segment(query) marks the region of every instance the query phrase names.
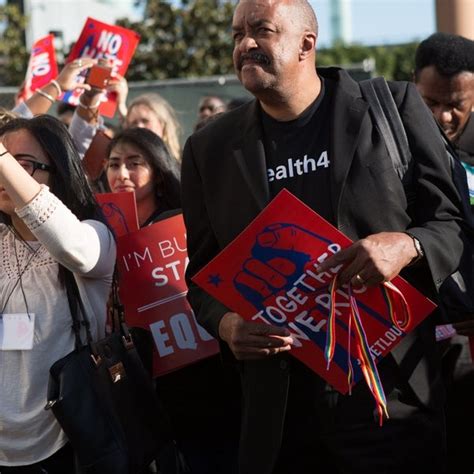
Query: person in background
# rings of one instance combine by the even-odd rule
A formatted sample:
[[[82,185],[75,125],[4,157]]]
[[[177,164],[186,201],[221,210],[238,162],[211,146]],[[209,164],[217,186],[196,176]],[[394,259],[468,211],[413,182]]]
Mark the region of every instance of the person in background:
[[[226,103],[218,96],[206,96],[200,99],[198,107],[198,121],[205,119],[210,116],[225,112],[227,109]]]
[[[198,107],[198,120],[194,128],[194,132],[200,129],[209,122],[211,118],[223,113],[228,109],[224,101],[220,98],[216,96],[206,96],[200,99]]]
[[[443,33],[435,33],[425,40],[421,42],[416,51],[415,62],[414,81],[418,90],[445,133],[454,146],[466,170],[469,185],[470,201],[474,211],[474,41],[460,36]]]
[[[230,474],[235,473],[238,441],[240,396],[237,374],[228,372],[223,369],[219,356],[214,356],[160,377],[156,381],[157,394],[165,407],[175,434],[178,449],[188,464],[191,474]],[[111,192],[135,192],[139,222],[141,229],[180,211],[180,167],[178,161],[171,156],[163,140],[156,134],[145,128],[126,128],[110,142],[106,174]],[[160,455],[158,460],[161,474],[175,474],[176,464],[176,453],[171,449]],[[142,333],[137,347],[149,345]],[[150,360],[145,360],[145,366],[151,366],[151,353],[147,357],[145,349],[142,354]],[[225,409],[226,421],[221,420]]]
[[[174,109],[164,98],[155,93],[143,94],[138,96],[127,105],[128,91],[128,84],[125,78],[117,74],[109,82],[106,91],[116,93],[118,114],[123,128],[147,128],[162,138],[172,156],[180,162],[181,156],[180,140],[181,128]],[[95,107],[104,91],[99,89],[93,89],[83,94],[81,98],[84,106],[74,123],[71,133],[78,137],[88,137],[90,143],[97,129],[101,127],[103,122]]]
[[[105,336],[106,304],[110,289],[116,254],[116,247],[112,233],[104,223],[99,209],[85,178],[76,149],[64,125],[51,116],[44,115],[29,119],[17,118],[0,127],[0,239],[2,250],[0,257],[0,313],[4,322],[8,315],[23,314],[23,330],[27,326],[32,338],[29,344],[4,347],[0,344],[0,474],[70,474],[74,473],[72,448],[51,411],[45,411],[46,397],[50,366],[73,350],[75,345],[70,308],[66,291],[65,282],[71,274],[75,280],[81,297],[90,309],[91,332],[95,340]]]
[[[145,128],[128,128],[117,134],[108,145],[106,172],[108,184],[112,192],[135,192],[139,222],[140,228],[155,222],[163,212],[180,209],[180,169],[178,161],[172,158],[164,142],[157,134]]]
[[[415,60],[414,82],[422,97],[452,144],[467,174],[460,175],[459,170],[453,169],[454,173],[467,182],[470,196],[466,193],[466,228],[465,235],[471,238],[470,244],[471,258],[467,254],[463,277],[469,278],[467,272],[471,271],[470,279],[473,280],[474,255],[474,153],[474,41],[460,36],[442,33],[436,33],[421,42],[416,51]],[[474,411],[472,401],[474,394],[474,369],[467,336],[474,337],[474,305],[471,301],[471,307],[466,306],[453,309],[452,305],[443,305],[447,321],[452,323],[460,335],[456,335],[448,341],[442,341],[444,375],[447,386],[447,404],[446,402],[448,456],[450,472],[462,473],[472,473],[474,469],[474,459],[471,452],[474,442]],[[469,252],[469,241],[466,241],[466,248],[465,252]],[[471,217],[469,231],[469,212]]]
[[[149,93],[140,95],[132,100],[128,105],[127,113],[123,123],[124,128],[129,128],[136,127],[149,129],[158,135],[166,145],[172,157],[179,161],[181,160],[181,153],[180,138],[181,128],[174,109],[163,97],[155,93]]]

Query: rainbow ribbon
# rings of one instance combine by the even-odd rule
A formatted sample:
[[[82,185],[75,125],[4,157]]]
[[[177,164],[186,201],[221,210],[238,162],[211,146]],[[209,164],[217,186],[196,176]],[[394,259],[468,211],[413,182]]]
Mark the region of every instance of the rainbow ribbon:
[[[326,334],[325,354],[325,358],[327,362],[327,370],[329,370],[331,362],[333,358],[335,349],[336,337],[335,325],[336,317],[336,310],[335,305],[337,285],[337,274],[331,282],[329,286],[330,298],[330,308],[327,323],[328,328]]]
[[[352,325],[355,329],[355,345],[364,378],[375,400],[380,426],[382,426],[384,417],[389,418],[386,399],[376,363],[370,352],[370,348],[359,311],[356,299],[353,294],[351,283],[348,288],[350,304],[350,309],[348,317],[348,341],[347,345],[348,359],[348,386],[350,395],[353,382],[353,369],[351,361],[351,347]],[[390,282],[386,282],[381,285],[382,294],[392,322],[399,329],[404,331],[411,321],[410,309],[404,296],[398,288]],[[337,276],[335,276],[330,285],[330,309],[327,324],[325,355],[328,371],[334,355],[336,339],[336,331],[335,327],[336,315],[335,305],[336,301]],[[397,307],[402,308],[402,314],[399,315],[393,302],[394,294],[398,299],[400,303]]]

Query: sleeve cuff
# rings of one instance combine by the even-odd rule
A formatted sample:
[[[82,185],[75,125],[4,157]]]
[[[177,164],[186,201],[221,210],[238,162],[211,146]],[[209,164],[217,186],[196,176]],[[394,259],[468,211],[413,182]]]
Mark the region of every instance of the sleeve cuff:
[[[60,201],[55,195],[50,192],[48,186],[44,185],[41,185],[41,191],[26,205],[19,209],[15,209],[16,214],[20,217],[30,230],[33,231],[42,225],[50,218],[57,208]]]

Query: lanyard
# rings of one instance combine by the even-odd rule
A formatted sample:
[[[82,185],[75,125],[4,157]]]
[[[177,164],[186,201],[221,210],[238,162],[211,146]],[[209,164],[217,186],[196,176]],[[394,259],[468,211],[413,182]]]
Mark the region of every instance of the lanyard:
[[[16,238],[13,240],[14,246],[14,251],[18,273],[18,277],[13,287],[8,295],[0,312],[0,314],[3,314],[8,303],[14,291],[19,284],[21,289],[27,313],[29,318],[30,318],[28,306],[26,296],[23,288],[22,279],[23,274],[24,274],[35,256],[40,248],[39,246],[32,254],[26,263],[22,270],[20,270],[20,264],[17,252],[16,245]],[[31,251],[32,249],[29,245],[25,243],[25,244]],[[17,235],[13,232],[15,236]]]

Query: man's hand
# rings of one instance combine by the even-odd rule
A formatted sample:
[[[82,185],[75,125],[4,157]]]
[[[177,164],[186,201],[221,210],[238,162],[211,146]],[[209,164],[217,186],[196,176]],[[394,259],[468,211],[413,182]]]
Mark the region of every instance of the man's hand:
[[[238,360],[261,359],[281,352],[290,350],[293,340],[288,329],[260,323],[246,322],[238,313],[228,312],[222,317],[219,327],[219,335],[229,346],[235,356]]]
[[[384,232],[375,234],[360,240],[326,260],[318,267],[318,271],[322,272],[342,264],[344,268],[339,272],[339,284],[346,284],[350,282],[355,288],[375,286],[383,282],[391,280],[418,255],[412,238],[408,234],[397,232]]]

